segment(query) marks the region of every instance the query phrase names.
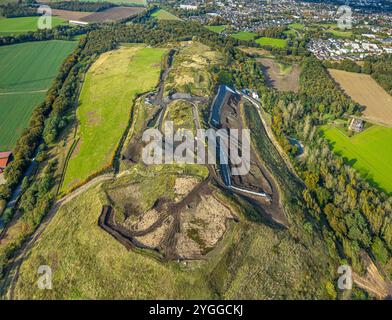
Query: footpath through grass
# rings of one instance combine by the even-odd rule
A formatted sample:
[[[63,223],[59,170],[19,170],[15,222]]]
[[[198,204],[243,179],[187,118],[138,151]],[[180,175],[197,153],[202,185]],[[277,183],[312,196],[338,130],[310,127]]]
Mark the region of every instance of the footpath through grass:
[[[87,73],[81,93],[77,115],[79,122],[78,134],[80,141],[69,162],[62,187],[63,192],[84,181],[91,175],[111,165],[118,144],[128,124],[133,101],[137,94],[147,92],[153,89],[158,82],[161,68],[161,60],[166,49],[148,48],[137,44],[137,46],[123,47],[117,50],[105,53],[95,62]]]
[[[4,46],[0,47],[0,151],[12,149],[23,130],[28,124],[32,111],[44,98],[47,90],[56,76],[63,61],[72,51],[78,43],[73,41],[52,40],[50,41],[28,42],[19,44]]]
[[[392,128],[377,126],[372,127],[359,134],[357,134],[350,138],[337,128],[333,126],[324,126],[322,129],[324,135],[331,143],[334,152],[344,157],[347,163],[351,165],[357,170],[374,185],[390,193],[392,192]]]

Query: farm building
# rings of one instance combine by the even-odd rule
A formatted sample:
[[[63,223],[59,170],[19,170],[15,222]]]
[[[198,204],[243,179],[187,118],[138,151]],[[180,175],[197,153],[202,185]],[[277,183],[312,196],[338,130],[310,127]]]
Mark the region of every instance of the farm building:
[[[364,128],[364,121],[360,119],[354,118],[353,117],[350,123],[349,129],[352,131],[357,132],[362,132]]]
[[[10,161],[11,161],[12,153],[10,152],[0,152],[0,173],[2,173],[7,166]]]
[[[89,23],[84,21],[70,20],[69,19],[69,24],[74,25],[88,25]]]

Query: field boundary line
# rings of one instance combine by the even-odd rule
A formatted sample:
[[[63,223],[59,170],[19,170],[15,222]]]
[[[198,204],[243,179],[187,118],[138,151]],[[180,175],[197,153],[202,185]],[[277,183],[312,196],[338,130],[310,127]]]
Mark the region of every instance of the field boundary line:
[[[41,93],[45,93],[49,90],[47,89],[43,89],[41,90],[24,91],[6,92],[0,92],[0,96],[3,95],[8,95],[25,94],[30,94]]]

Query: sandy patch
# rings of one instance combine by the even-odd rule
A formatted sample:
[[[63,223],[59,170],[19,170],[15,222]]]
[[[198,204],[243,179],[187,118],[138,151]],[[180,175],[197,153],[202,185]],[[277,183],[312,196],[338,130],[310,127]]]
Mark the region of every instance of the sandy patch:
[[[177,195],[175,200],[176,202],[180,201],[183,197],[190,193],[199,182],[195,177],[180,177],[175,180],[174,189],[175,194]]]
[[[299,85],[300,67],[297,65],[293,65],[291,69],[286,72],[282,72],[280,67],[277,62],[273,59],[267,58],[260,58],[256,60],[262,63],[263,67],[262,68],[265,78],[266,84],[271,87],[273,87],[279,91],[298,91]]]
[[[163,222],[161,226],[155,229],[154,231],[143,236],[135,237],[134,239],[142,245],[151,248],[158,248],[161,243],[169,229],[173,221],[173,217],[170,216]]]
[[[4,175],[4,173],[0,173],[0,185],[3,184],[7,183],[6,182]]]
[[[184,259],[202,255],[202,252],[198,243],[191,239],[185,234],[179,234],[177,239],[177,243],[176,250],[179,257]]]
[[[137,217],[136,223],[135,221],[135,217],[131,216],[126,219],[123,226],[130,230],[137,231],[142,231],[147,229],[153,225],[154,223],[158,221],[160,215],[159,214],[155,209],[150,209],[152,210],[149,210],[145,213]]]
[[[186,211],[181,212],[181,219],[182,223],[181,230],[181,235],[178,239],[176,249],[179,256],[184,257],[191,258],[196,255],[205,254],[215,247],[226,231],[227,228],[226,224],[227,220],[234,217],[234,216],[230,209],[227,207],[212,195],[203,195],[200,200],[194,208],[187,209]]]

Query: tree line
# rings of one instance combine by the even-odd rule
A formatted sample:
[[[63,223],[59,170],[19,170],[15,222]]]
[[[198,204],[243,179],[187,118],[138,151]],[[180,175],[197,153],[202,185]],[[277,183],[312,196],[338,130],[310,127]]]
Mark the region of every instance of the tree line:
[[[76,36],[87,33],[88,31],[92,30],[97,27],[95,25],[79,26],[73,26],[60,25],[50,29],[45,29],[14,35],[0,37],[0,46],[9,45],[26,42],[35,41],[43,41],[56,39],[59,40],[72,40]]]
[[[96,12],[103,11],[112,7],[118,6],[116,4],[108,2],[98,2],[76,1],[61,1],[59,2],[54,2],[50,3],[50,7],[53,9],[57,9],[74,11],[89,12]]]
[[[36,16],[40,15],[37,11],[37,7],[32,7],[27,4],[13,3],[5,3],[7,4],[0,5],[0,15],[5,17],[8,18],[23,17],[32,16]]]
[[[362,269],[360,254],[363,249],[384,266],[389,262],[392,256],[392,197],[376,189],[363,179],[357,171],[345,163],[342,158],[334,153],[331,149],[329,143],[323,136],[319,126],[332,119],[355,114],[361,111],[361,107],[342,93],[329,76],[322,63],[311,56],[305,60],[302,66],[302,72],[300,82],[300,90],[298,94],[290,93],[286,94],[274,93],[262,96],[273,115],[273,130],[289,153],[291,147],[286,137],[294,136],[306,145],[306,152],[298,159],[295,153],[291,153],[292,159],[307,188],[303,192],[303,201],[307,212],[322,225],[329,226],[324,232],[326,243],[332,243],[327,239],[334,239],[334,248],[338,249],[342,257],[348,260],[357,271]]]

